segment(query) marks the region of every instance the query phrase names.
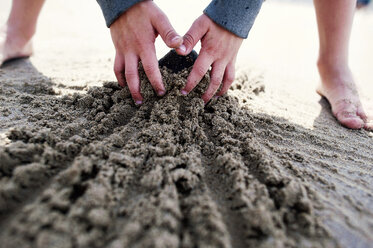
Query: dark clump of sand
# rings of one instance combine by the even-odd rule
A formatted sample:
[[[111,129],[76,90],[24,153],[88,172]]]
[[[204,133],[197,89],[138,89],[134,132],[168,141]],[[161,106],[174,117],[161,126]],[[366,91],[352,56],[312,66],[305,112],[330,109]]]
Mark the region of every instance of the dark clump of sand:
[[[262,79],[243,77],[239,78],[231,92],[239,91],[247,96],[243,99],[232,94],[214,100],[205,106],[200,96],[209,82],[208,74],[190,95],[184,96],[179,92],[186,81],[189,70],[174,74],[163,67],[162,73],[167,92],[165,97],[157,97],[142,70],[140,74],[144,104],[139,107],[135,106],[127,88],[121,88],[114,82],[105,83],[103,87],[91,87],[87,93],[59,96],[48,86],[50,82],[37,79],[32,92],[28,88],[3,84],[0,89],[1,97],[6,97],[7,102],[0,111],[9,113],[4,119],[2,130],[9,129],[7,136],[9,144],[0,147],[0,243],[2,247],[67,247],[107,247],[111,248],[128,247],[338,247],[338,241],[332,238],[326,225],[322,222],[318,213],[323,207],[322,202],[294,163],[302,159],[301,155],[275,157],[269,143],[276,138],[274,119],[264,115],[255,114],[239,103],[254,97],[264,90]],[[297,129],[293,126],[282,126],[287,133]],[[268,132],[261,130],[268,125]]]

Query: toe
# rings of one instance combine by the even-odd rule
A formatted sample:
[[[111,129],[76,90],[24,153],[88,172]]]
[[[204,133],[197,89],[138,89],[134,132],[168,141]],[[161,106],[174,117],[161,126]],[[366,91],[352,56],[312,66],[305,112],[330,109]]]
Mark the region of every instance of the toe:
[[[342,111],[337,114],[336,115],[337,120],[344,126],[353,129],[359,129],[364,127],[365,125],[364,121],[361,119],[362,118],[355,113],[357,112],[344,111]]]
[[[366,122],[365,121],[364,129],[371,131],[373,131],[373,116],[372,118],[368,118]]]
[[[322,87],[321,83],[320,85],[318,85],[316,89],[316,93],[320,95],[322,97],[326,96],[325,95],[322,88]]]
[[[364,122],[364,129],[369,130],[367,131],[372,131],[373,129],[373,118],[372,116],[368,116],[365,112],[361,104],[360,104],[359,108],[358,106],[357,114]]]
[[[357,115],[365,122],[369,121],[368,120],[368,117],[365,112],[361,104],[362,103],[360,103],[357,109]]]

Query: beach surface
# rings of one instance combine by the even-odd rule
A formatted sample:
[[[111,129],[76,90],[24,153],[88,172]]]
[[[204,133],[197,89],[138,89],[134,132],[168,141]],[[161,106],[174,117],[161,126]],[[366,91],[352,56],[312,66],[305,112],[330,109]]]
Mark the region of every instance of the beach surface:
[[[34,40],[36,54],[31,58],[8,62],[0,70],[0,247],[59,247],[64,248],[87,247],[333,247],[373,247],[373,132],[347,129],[339,125],[332,115],[327,101],[315,93],[319,81],[315,65],[318,46],[316,22],[312,5],[307,2],[281,1],[266,1],[248,39],[244,42],[237,60],[237,77],[229,93],[205,106],[200,97],[209,82],[208,74],[187,98],[179,93],[191,68],[174,75],[165,68],[161,70],[168,94],[160,98],[155,95],[144,73],[139,71],[145,102],[141,107],[135,106],[127,89],[118,87],[112,70],[114,49],[100,10],[95,1],[81,0],[77,2],[56,0],[47,1],[40,18],[39,28]],[[366,111],[372,113],[373,87],[371,67],[373,63],[373,13],[369,10],[356,13],[351,45],[351,64]],[[209,1],[173,1],[159,0],[159,5],[168,15],[176,30],[183,34],[200,14]],[[4,23],[11,3],[2,1],[0,5],[0,22]],[[157,54],[160,58],[170,50],[157,40]]]

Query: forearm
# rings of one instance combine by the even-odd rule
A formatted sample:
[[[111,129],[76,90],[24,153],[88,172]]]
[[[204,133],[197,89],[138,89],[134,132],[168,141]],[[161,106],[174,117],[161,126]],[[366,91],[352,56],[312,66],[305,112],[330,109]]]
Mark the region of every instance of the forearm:
[[[110,27],[113,22],[123,13],[131,7],[136,4],[145,0],[97,0],[97,1],[101,8],[106,22],[107,27]]]
[[[249,32],[260,10],[263,0],[213,0],[209,5],[203,12],[209,17],[217,24],[221,26],[227,30],[242,38],[247,38]]]

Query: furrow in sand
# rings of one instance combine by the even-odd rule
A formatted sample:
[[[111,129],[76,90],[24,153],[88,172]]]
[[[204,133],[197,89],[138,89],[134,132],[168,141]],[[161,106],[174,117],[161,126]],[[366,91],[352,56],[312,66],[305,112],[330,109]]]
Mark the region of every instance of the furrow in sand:
[[[180,206],[183,216],[182,225],[183,223],[183,229],[181,232],[181,247],[235,247],[232,238],[225,221],[226,216],[221,211],[221,206],[214,199],[202,178],[204,173],[204,162],[200,152],[191,151],[181,155],[185,160],[186,167],[173,170],[172,173],[177,190],[180,202]]]
[[[226,171],[220,164],[217,160],[205,157],[203,160],[204,167],[203,180],[207,187],[208,188],[208,192],[216,203],[220,212],[223,217],[224,222],[230,235],[230,241],[232,247],[247,247],[248,243],[246,239],[246,235],[245,230],[247,226],[245,219],[243,219],[241,214],[239,210],[241,208],[247,207],[247,205],[235,206],[233,197],[232,196],[232,192],[234,188],[230,175],[225,175]]]
[[[311,131],[295,125],[291,125],[287,120],[280,118],[276,118],[263,114],[252,114],[252,121],[258,135],[280,145],[290,145],[293,147],[304,147],[304,143],[307,143],[307,148],[313,148],[316,153],[324,152],[328,154],[338,155],[340,158],[357,157],[369,161],[373,159],[372,153],[363,152],[370,149],[371,145],[370,146],[371,139],[367,132],[361,131],[355,131],[354,135],[358,136],[352,140],[350,137],[340,134],[337,136],[328,135],[330,127],[326,125],[325,129],[315,129]],[[338,145],[342,138],[346,142],[350,142],[350,146],[348,148]]]
[[[318,218],[313,213],[313,205],[308,196],[308,192],[299,179],[293,177],[272,160],[264,148],[258,143],[253,135],[252,124],[249,122],[235,119],[239,115],[249,115],[233,105],[228,107],[229,111],[221,113],[222,110],[212,108],[206,110],[214,113],[205,115],[203,127],[206,135],[211,143],[211,153],[207,152],[205,180],[216,201],[223,211],[223,216],[227,215],[226,224],[230,233],[241,238],[235,237],[236,246],[293,246],[297,244],[302,246],[307,239],[317,242],[321,245],[330,244],[323,229],[320,225]],[[297,230],[297,235],[292,234]],[[219,183],[224,185],[216,185]]]
[[[287,162],[285,165],[294,175],[306,177],[315,182],[319,182],[319,186],[327,189],[331,189],[335,190],[335,185],[341,183],[340,187],[356,188],[368,194],[371,187],[370,183],[372,178],[371,171],[371,166],[365,162],[373,159],[369,153],[366,153],[362,147],[362,151],[347,155],[342,150],[337,153],[326,152],[317,145],[308,142],[312,140],[318,144],[318,137],[311,134],[313,138],[300,138],[291,134],[294,138],[289,138],[286,130],[282,130],[277,132],[278,137],[286,136],[286,139],[281,138],[279,143],[277,137],[271,136],[263,136],[263,132],[257,132],[258,135],[269,140],[263,143],[273,155]],[[351,180],[351,176],[356,172],[359,178],[359,182],[357,185],[355,180]],[[276,146],[273,145],[274,142],[278,142]],[[335,163],[338,158],[338,164]],[[305,131],[305,135],[309,135]],[[270,126],[265,127],[270,128]]]
[[[332,157],[328,158],[325,157],[319,158],[313,154],[308,154],[312,152],[313,148],[311,146],[306,152],[298,149],[296,153],[293,149],[289,149],[289,145],[278,145],[276,150],[272,150],[270,146],[268,149],[270,151],[278,157],[288,161],[283,165],[293,171],[294,175],[299,175],[301,171],[303,178],[307,177],[309,179],[320,182],[320,186],[328,188],[328,187],[332,187],[332,181],[328,180],[332,177],[339,181],[351,186],[355,187],[367,193],[370,192],[371,184],[373,176],[372,172],[368,166],[364,165],[364,163],[359,163],[341,159],[338,165],[335,164],[335,158]],[[352,174],[357,174],[359,177],[359,185],[355,185],[355,181],[350,179]],[[344,166],[345,163],[351,166],[351,167]],[[293,164],[288,163],[290,159]]]
[[[28,95],[28,104],[41,107],[30,111],[28,118],[33,124],[33,128],[23,126],[12,129],[7,135],[14,143],[0,149],[0,155],[2,162],[0,168],[1,175],[0,202],[0,215],[11,218],[10,214],[28,202],[32,202],[35,197],[42,191],[57,174],[69,166],[72,160],[81,153],[82,148],[92,141],[98,141],[114,132],[115,127],[123,125],[130,121],[134,113],[131,108],[118,110],[117,102],[121,100],[119,95],[115,95],[115,86],[108,84],[100,90],[93,88],[85,96],[75,95],[71,97],[58,98],[47,95],[39,95],[38,98]],[[121,142],[117,137],[112,137],[114,141]],[[89,107],[96,107],[88,112]],[[27,98],[19,96],[21,100]]]
[[[275,137],[269,137],[267,142],[264,144],[272,154],[276,154],[276,157],[283,158],[288,162],[291,161],[297,165],[296,167],[288,163],[288,168],[292,170],[297,174],[300,175],[299,170],[303,172],[302,174],[310,179],[319,181],[323,186],[334,188],[333,183],[343,182],[340,186],[346,185],[344,187],[355,188],[366,193],[370,192],[370,184],[372,176],[372,172],[370,164],[367,164],[366,161],[373,160],[372,154],[364,152],[364,146],[370,145],[368,143],[361,147],[361,151],[347,154],[342,151],[335,153],[330,151],[326,152],[317,145],[308,142],[312,140],[318,144],[319,137],[312,135],[314,139],[299,138],[299,136],[295,136],[291,139],[281,139],[281,142],[274,146],[270,143],[276,142],[277,138]],[[359,184],[356,184],[355,180],[351,180],[351,175],[358,172],[359,180]],[[277,133],[280,136],[286,136],[286,130],[282,130]],[[261,135],[262,133],[258,131],[257,135]],[[338,164],[334,163],[338,158]],[[297,147],[296,150],[291,147]],[[305,131],[305,135],[309,135]],[[318,171],[320,173],[314,173]]]
[[[123,221],[126,217],[126,210],[123,206],[137,187],[132,187],[135,181],[135,168],[142,164],[141,158],[119,153],[118,149],[117,134],[106,137],[103,141],[95,141],[83,147],[80,154],[74,160],[72,165],[55,177],[48,187],[42,191],[34,201],[23,206],[17,214],[9,218],[6,229],[1,233],[0,240],[8,247],[50,247],[58,244],[64,247],[103,247],[116,241],[119,236]],[[119,134],[125,137],[128,133],[128,126],[124,126]]]
[[[273,159],[280,163],[291,174],[305,182],[319,200],[315,207],[315,212],[320,215],[328,230],[333,230],[333,235],[340,235],[343,231],[342,243],[352,246],[359,244],[367,245],[371,240],[368,236],[371,229],[371,223],[368,217],[363,219],[358,217],[362,212],[366,216],[372,216],[371,174],[370,165],[367,161],[372,161],[371,153],[367,152],[372,140],[365,140],[366,132],[357,132],[355,139],[349,139],[350,147],[336,146],[340,141],[332,135],[321,135],[325,131],[319,130],[309,131],[299,126],[300,131],[292,133],[286,128],[275,128],[270,132],[264,130],[270,130],[273,125],[269,125],[266,120],[280,126],[288,121],[274,119],[261,113],[259,119],[252,118],[256,129],[254,129],[257,137],[263,137],[259,141],[267,148]],[[338,156],[325,156],[325,149],[329,154],[334,153]],[[322,211],[318,206],[325,206]],[[359,173],[354,176],[355,170]],[[346,227],[341,223],[346,222]],[[348,235],[351,238],[345,239]],[[269,133],[276,135],[267,135]],[[300,133],[302,135],[294,135]]]
[[[308,155],[322,159],[336,159],[336,158],[355,162],[359,169],[367,170],[369,168],[365,162],[366,161],[373,161],[373,156],[369,153],[364,152],[369,149],[369,143],[363,143],[351,146],[348,151],[342,147],[337,146],[332,144],[338,144],[338,139],[325,140],[325,138],[320,137],[314,133],[310,135],[305,130],[303,135],[298,131],[290,132],[283,130],[279,131],[271,130],[268,126],[268,129],[259,129],[258,135],[264,139],[268,139],[267,144],[272,147],[292,149],[289,147],[298,148],[307,147],[307,150],[301,155]],[[300,155],[300,151],[293,150],[289,153],[295,155]]]
[[[65,163],[57,168],[51,168],[50,164],[46,165],[42,163],[34,162],[35,163],[26,164],[19,167],[15,170],[14,174],[11,178],[7,179],[2,178],[0,185],[0,228],[2,229],[9,221],[22,207],[32,202],[42,193],[44,189],[48,188],[53,181],[63,170],[65,168],[69,167],[70,163]]]

